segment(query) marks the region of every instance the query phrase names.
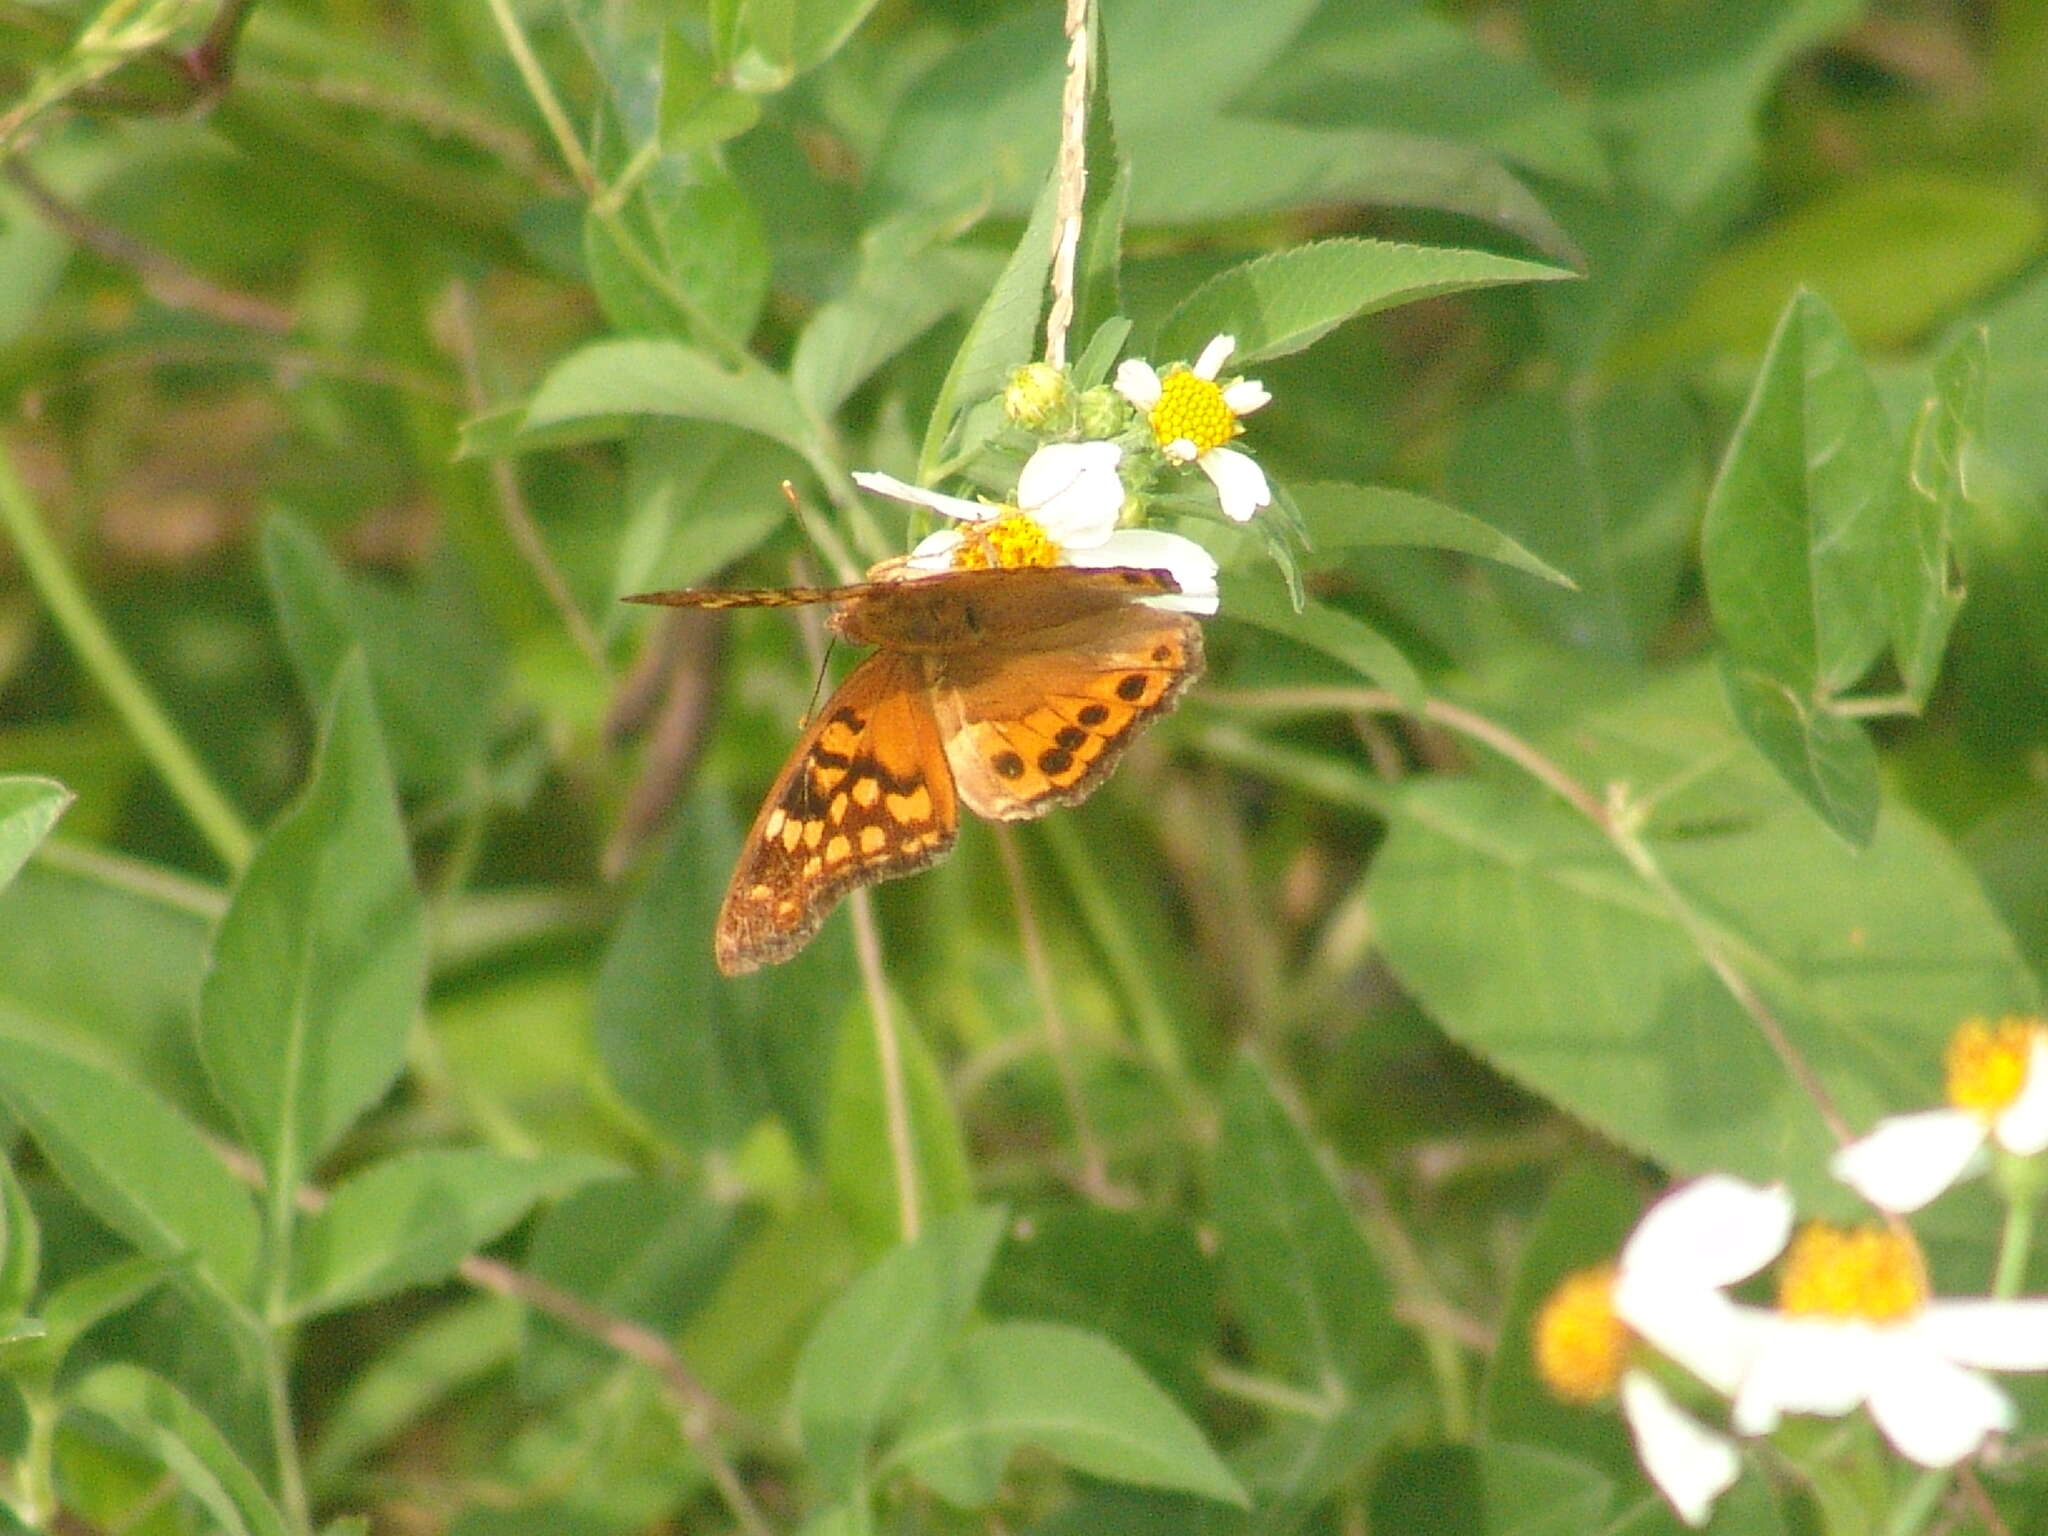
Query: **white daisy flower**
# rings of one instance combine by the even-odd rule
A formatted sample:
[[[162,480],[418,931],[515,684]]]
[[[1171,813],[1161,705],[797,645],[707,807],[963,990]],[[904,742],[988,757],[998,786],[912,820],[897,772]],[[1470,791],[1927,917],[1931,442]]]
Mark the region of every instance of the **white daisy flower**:
[[[1217,564],[1209,552],[1191,540],[1159,530],[1118,528],[1126,493],[1117,472],[1122,450],[1115,442],[1047,444],[1036,450],[1020,472],[1015,505],[969,500],[914,486],[885,474],[857,471],[852,478],[866,490],[938,511],[962,526],[938,530],[919,543],[901,563],[904,570],[920,573],[1031,566],[1123,567],[1167,570],[1181,590],[1145,600],[1153,606],[1208,616],[1218,609]]]
[[[2048,1149],[2048,1025],[2038,1018],[2011,1017],[1995,1022],[1967,1020],[1952,1039],[1946,1056],[1948,1108],[1887,1117],[1863,1138],[1840,1151],[1831,1164],[1834,1173],[1880,1209],[1900,1213],[1918,1210],[1983,1163],[1987,1144],[2026,1158]]]
[[[1213,482],[1223,510],[1231,519],[1244,522],[1273,500],[1265,475],[1254,459],[1226,445],[1243,431],[1240,418],[1266,405],[1272,397],[1258,381],[1239,378],[1220,385],[1215,378],[1235,346],[1235,337],[1220,334],[1207,345],[1192,368],[1170,367],[1163,376],[1142,359],[1127,359],[1118,367],[1115,388],[1147,418],[1160,449],[1170,461],[1196,464]]]
[[[1704,1526],[1718,1497],[1734,1483],[1741,1469],[1736,1444],[1729,1437],[1700,1423],[1678,1405],[1644,1362],[1641,1343],[1653,1344],[1723,1395],[1732,1395],[1747,1362],[1746,1337],[1736,1324],[1734,1305],[1716,1288],[1754,1272],[1782,1246],[1792,1210],[1782,1189],[1758,1189],[1730,1178],[1714,1175],[1683,1187],[1658,1202],[1637,1225],[1615,1265],[1570,1276],[1553,1294],[1536,1321],[1537,1371],[1553,1393],[1566,1401],[1589,1403],[1617,1396],[1644,1471],[1688,1526]],[[1683,1352],[1663,1348],[1662,1336],[1676,1336]]]

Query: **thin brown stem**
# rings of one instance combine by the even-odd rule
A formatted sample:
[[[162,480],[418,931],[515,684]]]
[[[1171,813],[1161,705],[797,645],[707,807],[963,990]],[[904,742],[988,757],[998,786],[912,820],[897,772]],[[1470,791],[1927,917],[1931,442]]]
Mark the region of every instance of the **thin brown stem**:
[[[1659,897],[1728,992],[1748,1016],[1836,1141],[1846,1145],[1854,1134],[1819,1077],[1794,1044],[1780,1020],[1730,958],[1719,935],[1665,875],[1639,834],[1640,808],[1618,797],[1606,803],[1524,739],[1488,718],[1438,699],[1425,702],[1420,717],[1483,744],[1537,779],[1598,829]],[[1385,690],[1335,687],[1303,687],[1237,691],[1215,690],[1205,695],[1206,702],[1245,711],[1283,714],[1335,710],[1380,713],[1407,712],[1400,699]]]
[[[1016,912],[1019,940],[1040,1008],[1048,1052],[1053,1061],[1074,1132],[1081,1163],[1079,1185],[1083,1193],[1100,1205],[1129,1206],[1129,1196],[1111,1183],[1101,1145],[1088,1112],[1066,1022],[1059,1001],[1016,836],[1011,826],[995,826],[995,839]]]
[[[289,310],[256,296],[222,286],[170,256],[70,204],[49,187],[20,156],[6,158],[5,175],[40,216],[54,228],[110,264],[132,271],[146,292],[168,308],[196,313],[221,323],[281,337],[290,335],[297,321]]]
[[[1089,48],[1091,0],[1067,0],[1065,24],[1068,50],[1061,114],[1061,128],[1050,284],[1051,299],[1046,326],[1045,361],[1063,369],[1067,358],[1067,334],[1073,319],[1075,304],[1075,264],[1081,232],[1086,183],[1086,117],[1092,61]]]

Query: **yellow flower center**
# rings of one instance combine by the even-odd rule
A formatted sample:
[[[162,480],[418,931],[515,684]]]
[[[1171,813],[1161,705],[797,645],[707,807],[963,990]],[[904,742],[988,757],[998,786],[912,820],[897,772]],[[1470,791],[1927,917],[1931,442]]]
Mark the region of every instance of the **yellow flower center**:
[[[1781,1267],[1778,1307],[1788,1315],[1893,1322],[1914,1313],[1926,1300],[1925,1274],[1919,1253],[1906,1235],[1877,1225],[1848,1230],[1814,1222],[1802,1229],[1792,1242]]]
[[[1553,1395],[1570,1404],[1592,1404],[1614,1394],[1633,1347],[1633,1334],[1617,1315],[1613,1303],[1615,1271],[1611,1265],[1581,1271],[1566,1278],[1544,1303],[1533,1325],[1533,1348],[1538,1375]]]
[[[1243,430],[1217,384],[1181,367],[1169,371],[1161,381],[1161,394],[1148,416],[1157,443],[1162,447],[1183,440],[1194,445],[1195,457],[1228,443]]]
[[[1989,1122],[2015,1101],[2024,1087],[2033,1041],[2043,1028],[2042,1020],[2013,1016],[1991,1023],[1977,1018],[1960,1025],[1946,1052],[1947,1094],[1951,1106],[1975,1113]]]
[[[1027,513],[1011,507],[988,521],[966,525],[962,530],[963,540],[953,554],[953,568],[962,570],[1013,569],[1032,567],[1053,567],[1060,563],[1062,551],[1040,524]]]

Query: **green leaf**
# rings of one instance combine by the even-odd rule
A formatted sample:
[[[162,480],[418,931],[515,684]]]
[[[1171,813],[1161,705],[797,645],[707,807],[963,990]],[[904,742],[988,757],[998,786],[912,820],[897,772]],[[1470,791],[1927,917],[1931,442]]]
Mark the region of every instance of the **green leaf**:
[[[1329,482],[1315,482],[1290,486],[1313,548],[1317,552],[1365,547],[1418,546],[1443,549],[1493,560],[1563,588],[1577,590],[1572,579],[1532,553],[1514,539],[1477,518],[1429,498],[1396,489]]]
[[[416,787],[448,787],[475,769],[484,751],[502,660],[461,566],[445,554],[432,560],[409,590],[347,576],[312,532],[290,516],[272,516],[261,536],[264,573],[292,661],[305,694],[316,703],[330,698],[343,661],[353,648],[363,651],[381,722],[400,782]]]
[[[1602,1470],[1544,1447],[1485,1441],[1478,1448],[1480,1475],[1486,1510],[1485,1536],[1574,1536],[1587,1531],[1614,1528],[1604,1521],[1616,1494],[1616,1483]],[[1583,1418],[1609,1417],[1577,1410]]]
[[[738,136],[754,126],[761,116],[761,97],[731,88],[722,78],[713,60],[690,43],[678,29],[664,30],[661,42],[661,91],[659,117],[661,145],[672,152],[706,148]]]
[[[389,1157],[339,1184],[322,1210],[306,1220],[297,1236],[292,1305],[296,1314],[307,1317],[445,1279],[464,1259],[508,1230],[539,1200],[562,1194],[613,1171],[599,1159],[576,1155],[519,1158],[485,1150],[427,1149]]]
[[[41,1310],[48,1367],[53,1374],[62,1368],[73,1345],[93,1326],[134,1304],[177,1274],[187,1261],[182,1258],[139,1256],[106,1264],[69,1279],[50,1293]]]
[[[1028,1444],[1093,1477],[1196,1494],[1243,1507],[1249,1498],[1192,1421],[1117,1348],[1099,1336],[1059,1324],[1012,1322],[991,1325],[972,1334],[954,1351],[892,1444],[884,1468],[905,1467],[957,1506],[980,1509],[996,1501],[1004,1468],[1015,1449]]]
[[[425,919],[379,734],[366,669],[354,654],[338,673],[311,779],[303,795],[271,828],[241,879],[216,937],[201,994],[199,1048],[211,1081],[279,1188],[297,1188],[321,1153],[390,1086],[403,1066],[406,1042],[421,1005],[426,965]]]
[[[846,399],[882,366],[946,316],[969,305],[986,290],[986,266],[971,253],[941,249],[901,252],[892,247],[878,257],[872,249],[847,292],[818,307],[799,337],[789,367],[792,386],[818,416],[828,418],[837,412]]]
[[[26,1039],[0,1035],[0,1100],[31,1134],[59,1176],[97,1218],[147,1256],[167,1259],[191,1253],[201,1276],[222,1297],[238,1303],[248,1296],[260,1239],[252,1196],[235,1180],[195,1128],[153,1094],[86,1060]]]
[[[1211,1202],[1240,1322],[1272,1365],[1298,1384],[1338,1401],[1360,1394],[1384,1377],[1399,1351],[1389,1288],[1343,1198],[1257,1062],[1246,1055],[1235,1064],[1224,1087],[1221,1126],[1211,1178]]]
[[[1356,617],[1312,599],[1297,613],[1282,579],[1274,572],[1262,570],[1243,573],[1225,573],[1222,579],[1222,613],[1328,655],[1391,691],[1408,711],[1418,710],[1427,693],[1419,674],[1394,645]]]
[[[628,521],[618,541],[613,593],[615,598],[662,588],[698,584],[759,546],[789,522],[789,509],[778,487],[803,472],[803,462],[785,450],[766,449],[758,439],[729,427],[705,423],[660,422],[643,425],[629,436],[625,498]],[[614,609],[613,623],[624,623],[632,612]]]
[[[841,1495],[855,1490],[865,1474],[865,1460],[881,1427],[937,1369],[946,1345],[963,1324],[981,1288],[1002,1233],[1004,1214],[998,1209],[968,1209],[933,1221],[915,1242],[895,1248],[844,1290],[812,1331],[798,1362],[790,1396],[804,1447],[816,1476],[827,1490]]]
[[[661,416],[727,423],[804,451],[812,436],[797,396],[782,378],[755,364],[738,371],[723,367],[707,353],[683,342],[665,339],[625,338],[587,344],[555,366],[537,389],[527,409],[521,436],[579,422],[601,429],[614,417]],[[619,435],[617,422],[601,435]]]
[[[1889,547],[1886,577],[1889,592],[1892,646],[1907,694],[1918,702],[1925,702],[1964,596],[1956,575],[1954,549],[1960,519],[1969,502],[1964,459],[1984,431],[1988,353],[1987,332],[1978,327],[1960,339],[1936,365],[1934,394],[1924,405],[1907,441],[1905,505]]]
[[[9,1324],[25,1315],[37,1292],[41,1275],[41,1237],[39,1223],[10,1161],[0,1160],[0,1324]]]
[[[745,339],[758,322],[767,289],[769,254],[760,220],[744,189],[710,151],[661,153],[639,179],[630,198],[614,214],[592,209],[585,218],[585,252],[592,288],[613,328],[620,332],[678,336],[708,346]],[[639,260],[621,241],[633,241]],[[652,275],[641,263],[652,262]]]
[[[795,0],[791,57],[796,71],[807,71],[824,62],[837,52],[877,4],[879,0]]]
[[[0,889],[9,884],[73,799],[71,792],[52,779],[10,775],[0,777]]]
[[[103,1366],[73,1389],[76,1403],[107,1418],[146,1449],[187,1494],[199,1503],[226,1536],[289,1536],[290,1529],[255,1474],[216,1427],[180,1390],[158,1376],[130,1364]]]
[[[1866,847],[1874,831],[1880,809],[1881,793],[1877,752],[1860,724],[1811,703],[1776,679],[1741,668],[1724,658],[1721,674],[1729,707],[1739,729],[1829,828],[1855,848]]]
[[[1327,1415],[1274,1415],[1268,1431],[1232,1447],[1232,1468],[1250,1489],[1255,1507],[1249,1530],[1259,1533],[1297,1532],[1333,1495],[1360,1484],[1362,1470],[1378,1459],[1397,1438],[1416,1439],[1428,1419],[1418,1393],[1399,1383],[1380,1388],[1362,1401],[1345,1404]]]
[[[1386,957],[1408,989],[1453,1038],[1518,1082],[1677,1176],[1719,1168],[1761,1181],[1788,1179],[1803,1203],[1845,1210],[1845,1196],[1824,1171],[1835,1144],[1748,1014],[1735,1002],[1678,918],[1589,824],[1535,785],[1440,781],[1409,789],[1371,872],[1368,890]],[[1958,1019],[2038,1007],[2038,989],[1968,866],[1905,806],[1889,807],[1868,847],[1855,853],[1819,824],[1723,723],[1713,669],[1699,666],[1603,711],[1579,715],[1539,746],[1582,783],[1659,791],[1644,837],[1666,878],[1703,920],[1854,1125],[1939,1099],[1939,1062]]]
[[[933,475],[944,458],[958,415],[1001,389],[1013,371],[1032,358],[1051,260],[1051,239],[1057,191],[1056,177],[1048,178],[1016,246],[967,331],[934,399],[919,459],[920,478]]]
[[[1425,298],[1511,283],[1573,278],[1569,270],[1473,250],[1428,247],[1345,237],[1275,251],[1218,274],[1187,297],[1163,322],[1152,350],[1160,361],[1193,360],[1215,335],[1234,335],[1237,344],[1228,366],[1235,368],[1303,349],[1348,320]]]
[[[1739,665],[1776,680],[1802,696],[1822,698],[1858,681],[1883,643],[1888,616],[1884,602],[1883,565],[1897,514],[1896,452],[1882,405],[1838,320],[1819,298],[1803,291],[1787,306],[1709,499],[1702,537],[1704,574],[1717,631]]]

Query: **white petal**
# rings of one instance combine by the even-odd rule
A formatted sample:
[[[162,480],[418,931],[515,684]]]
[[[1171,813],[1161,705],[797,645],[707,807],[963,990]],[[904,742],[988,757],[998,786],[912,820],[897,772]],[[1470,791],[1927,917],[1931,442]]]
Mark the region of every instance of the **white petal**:
[[[1736,1396],[1731,1418],[1741,1434],[1769,1434],[1787,1412],[1836,1416],[1849,1412],[1866,1399],[1876,1358],[1874,1331],[1868,1324],[1775,1316],[1768,1321],[1751,1367]]]
[[[1696,1528],[1705,1524],[1715,1500],[1733,1484],[1739,1473],[1739,1457],[1732,1441],[1697,1422],[1675,1404],[1664,1390],[1648,1373],[1637,1370],[1625,1373],[1620,1388],[1620,1402],[1645,1471],[1685,1523]]]
[[[1986,1377],[1944,1359],[1894,1329],[1893,1336],[1882,1341],[1880,1361],[1871,1384],[1869,1406],[1873,1420],[1902,1455],[1926,1467],[1947,1467],[1978,1449],[1992,1433],[2011,1429],[2015,1413],[2009,1397]]]
[[[1198,377],[1213,381],[1220,369],[1235,349],[1235,337],[1231,335],[1217,335],[1206,345],[1191,371]]]
[[[1033,517],[1055,543],[1063,548],[1097,546],[1114,530],[1126,493],[1116,470],[1123,450],[1112,441],[1046,445],[1035,452],[1020,472],[1016,504]]]
[[[2048,1371],[2048,1297],[2013,1300],[1934,1301],[1928,1304],[1906,1327],[1935,1353],[1959,1364],[1993,1370]]]
[[[1725,1174],[1709,1174],[1682,1185],[1659,1200],[1641,1219],[1623,1249],[1619,1261],[1623,1277],[1638,1277],[1650,1283],[1703,1288],[1731,1285],[1757,1272],[1781,1252],[1792,1230],[1793,1204],[1783,1185],[1759,1187]]]
[[[1151,607],[1210,616],[1218,610],[1217,561],[1204,547],[1180,535],[1154,529],[1117,530],[1099,547],[1071,552],[1067,563],[1079,566],[1163,569],[1174,577],[1180,588],[1180,593],[1145,599]]]
[[[1222,398],[1233,414],[1240,417],[1251,413],[1270,403],[1272,396],[1258,380],[1240,379],[1223,389]]]
[[[1185,438],[1177,438],[1162,446],[1161,452],[1170,461],[1180,464],[1184,464],[1195,461],[1199,455],[1198,449],[1192,440]]]
[[[1223,511],[1231,519],[1241,522],[1249,520],[1257,511],[1270,503],[1271,493],[1264,473],[1255,460],[1238,451],[1219,447],[1202,454],[1197,462],[1215,485]]]
[[[1116,389],[1138,409],[1148,411],[1157,403],[1163,393],[1163,385],[1157,372],[1150,364],[1140,359],[1127,359],[1119,365],[1114,380]]]
[[[1882,1210],[1899,1213],[1916,1211],[1957,1182],[1985,1142],[1985,1126],[1976,1116],[1951,1108],[1883,1118],[1869,1134],[1839,1151],[1830,1165],[1834,1175]]]
[[[857,485],[873,493],[922,506],[959,520],[972,522],[985,521],[997,515],[1000,510],[985,503],[947,495],[925,488],[912,485],[884,473],[856,471],[852,476]]]
[[[952,569],[954,554],[964,541],[964,536],[958,529],[946,528],[934,532],[921,541],[902,561],[906,568],[921,571],[946,571]]]
[[[1720,1292],[1704,1285],[1651,1283],[1624,1270],[1618,1278],[1612,1295],[1616,1315],[1639,1336],[1721,1394],[1732,1397],[1748,1373],[1764,1339],[1764,1313],[1738,1306]]]
[[[1994,1129],[1999,1145],[2020,1156],[2033,1156],[2048,1148],[2048,1040],[2037,1034],[2030,1047],[2025,1081],[2019,1095],[1996,1120]]]

